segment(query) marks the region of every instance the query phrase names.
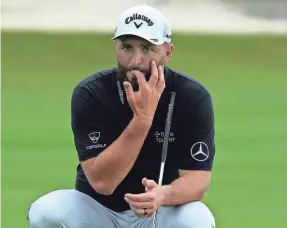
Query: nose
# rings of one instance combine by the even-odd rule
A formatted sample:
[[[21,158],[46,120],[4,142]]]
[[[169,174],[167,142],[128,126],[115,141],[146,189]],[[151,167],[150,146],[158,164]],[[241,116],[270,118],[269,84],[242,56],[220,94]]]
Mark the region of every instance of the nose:
[[[131,62],[130,62],[132,66],[141,66],[143,62],[143,56],[139,51],[138,53],[137,51],[133,53],[131,60]]]

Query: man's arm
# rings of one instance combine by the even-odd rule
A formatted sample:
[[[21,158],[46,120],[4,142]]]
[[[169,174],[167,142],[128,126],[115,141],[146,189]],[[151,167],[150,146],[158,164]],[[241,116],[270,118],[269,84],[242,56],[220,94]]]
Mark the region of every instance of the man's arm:
[[[170,206],[181,205],[190,202],[202,199],[209,185],[211,172],[215,153],[214,131],[214,115],[211,97],[210,93],[206,93],[198,99],[195,105],[185,106],[188,108],[183,113],[190,114],[190,118],[185,120],[183,125],[177,127],[179,130],[175,133],[177,136],[175,148],[176,148],[178,160],[174,161],[179,171],[179,177],[171,183],[160,187],[154,180],[143,179],[142,183],[145,187],[145,193],[137,194],[126,193],[125,199],[129,204],[132,209],[138,216],[142,216],[143,208],[147,208],[147,215],[149,216],[156,211],[159,206]]]
[[[126,176],[134,164],[140,151],[145,139],[152,124],[153,118],[160,98],[165,86],[163,69],[160,65],[158,69],[154,61],[152,64],[152,73],[149,81],[147,82],[144,75],[138,71],[133,72],[139,85],[139,91],[134,93],[132,86],[129,82],[124,82],[124,86],[127,97],[127,100],[133,112],[133,118],[129,124],[125,129],[105,150],[101,151],[93,152],[93,155],[82,155],[81,165],[91,186],[99,193],[107,195],[112,194],[117,187]],[[80,102],[74,102],[73,106],[75,111],[73,113],[76,128],[83,130],[82,122],[88,122],[87,126],[94,125],[93,131],[104,131],[105,135],[109,134],[107,127],[103,121],[102,117],[94,117],[98,116],[100,111],[94,113],[90,110],[91,104],[85,102],[89,99],[85,98],[86,99],[80,99]],[[78,144],[82,146],[81,138],[76,140],[81,142]],[[88,121],[85,115],[87,112],[89,117]],[[80,152],[81,155],[82,149],[78,145]],[[77,133],[78,137],[82,137],[80,133]],[[74,101],[78,100],[76,95],[74,100]],[[86,128],[83,132],[87,132]],[[86,153],[85,149],[83,149],[84,153]],[[75,133],[77,130],[73,129]]]
[[[109,195],[113,193],[118,184],[123,180],[134,164],[140,151],[150,127],[147,123],[142,122],[138,118],[133,118],[130,123],[120,136],[107,148],[97,156],[81,162],[82,167],[90,183],[95,190],[100,193],[105,195]]]
[[[166,205],[174,205],[181,204],[197,200],[202,200],[210,183],[211,174],[215,153],[215,142],[214,138],[215,134],[214,119],[214,113],[212,99],[210,93],[205,93],[197,102],[195,106],[191,106],[188,108],[191,118],[185,122],[185,126],[182,127],[181,135],[178,136],[178,141],[179,159],[177,164],[179,171],[179,178],[170,184],[164,187],[165,198],[163,204]]]
[[[143,215],[143,209],[146,208],[147,210],[147,215],[150,216],[160,207],[176,206],[185,204],[194,201],[201,201],[209,185],[210,181],[210,171],[198,170],[191,171],[187,170],[180,170],[180,177],[168,185],[160,186],[153,180],[143,178],[142,183],[145,187],[146,192],[139,194],[131,194],[129,193],[125,194],[125,199],[137,216],[142,217]]]
[[[210,181],[210,171],[200,171],[196,170],[192,171],[186,170],[180,170],[180,177],[170,184],[168,185],[162,186],[162,190],[163,198],[161,204],[162,207],[180,205],[194,201],[198,201],[203,199],[206,190],[208,189]]]

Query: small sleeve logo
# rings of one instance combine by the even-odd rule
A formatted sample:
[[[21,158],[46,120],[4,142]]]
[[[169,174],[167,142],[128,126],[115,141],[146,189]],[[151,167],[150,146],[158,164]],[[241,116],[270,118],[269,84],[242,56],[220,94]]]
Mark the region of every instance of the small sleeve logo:
[[[198,142],[194,144],[191,148],[191,155],[194,160],[202,162],[208,159],[209,155],[209,150],[207,145],[203,142]]]
[[[89,134],[89,138],[90,138],[92,142],[96,144],[98,141],[100,137],[100,132],[93,132]]]

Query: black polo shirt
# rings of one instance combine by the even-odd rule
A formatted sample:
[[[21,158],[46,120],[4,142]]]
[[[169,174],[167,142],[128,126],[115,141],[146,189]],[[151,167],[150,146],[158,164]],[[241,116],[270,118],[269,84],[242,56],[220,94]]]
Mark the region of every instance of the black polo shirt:
[[[130,209],[124,198],[124,194],[129,193],[142,193],[145,191],[141,181],[143,177],[155,180],[157,183],[159,175],[165,123],[170,97],[170,92],[176,92],[176,96],[170,133],[168,149],[163,180],[163,184],[168,184],[177,178],[179,169],[188,170],[212,170],[215,148],[214,136],[215,132],[214,125],[214,113],[211,95],[205,87],[191,77],[171,69],[166,66],[164,70],[165,73],[166,87],[162,95],[157,108],[152,125],[136,161],[130,172],[115,190],[113,194],[108,196],[97,193],[89,184],[79,163],[77,168],[76,189],[89,195],[103,205],[115,211],[122,211]],[[104,151],[114,141],[118,138],[129,123],[132,118],[133,114],[126,99],[126,95],[122,82],[118,81],[117,72],[117,68],[107,69],[89,76],[80,82],[73,90],[71,105],[72,127],[76,149],[78,153],[79,161],[83,161],[96,156]]]

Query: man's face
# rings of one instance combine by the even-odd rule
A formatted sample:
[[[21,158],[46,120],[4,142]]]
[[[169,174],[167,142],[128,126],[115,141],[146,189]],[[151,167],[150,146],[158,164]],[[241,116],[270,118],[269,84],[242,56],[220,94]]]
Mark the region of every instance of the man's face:
[[[168,44],[159,45],[155,45],[143,39],[133,36],[123,37],[115,42],[116,46],[116,52],[119,75],[119,79],[122,81],[128,81],[133,85],[134,90],[138,90],[138,84],[136,78],[131,71],[134,70],[138,70],[145,75],[146,80],[149,80],[151,73],[151,61],[155,60],[157,65],[166,65],[171,55],[172,49],[172,45]]]

